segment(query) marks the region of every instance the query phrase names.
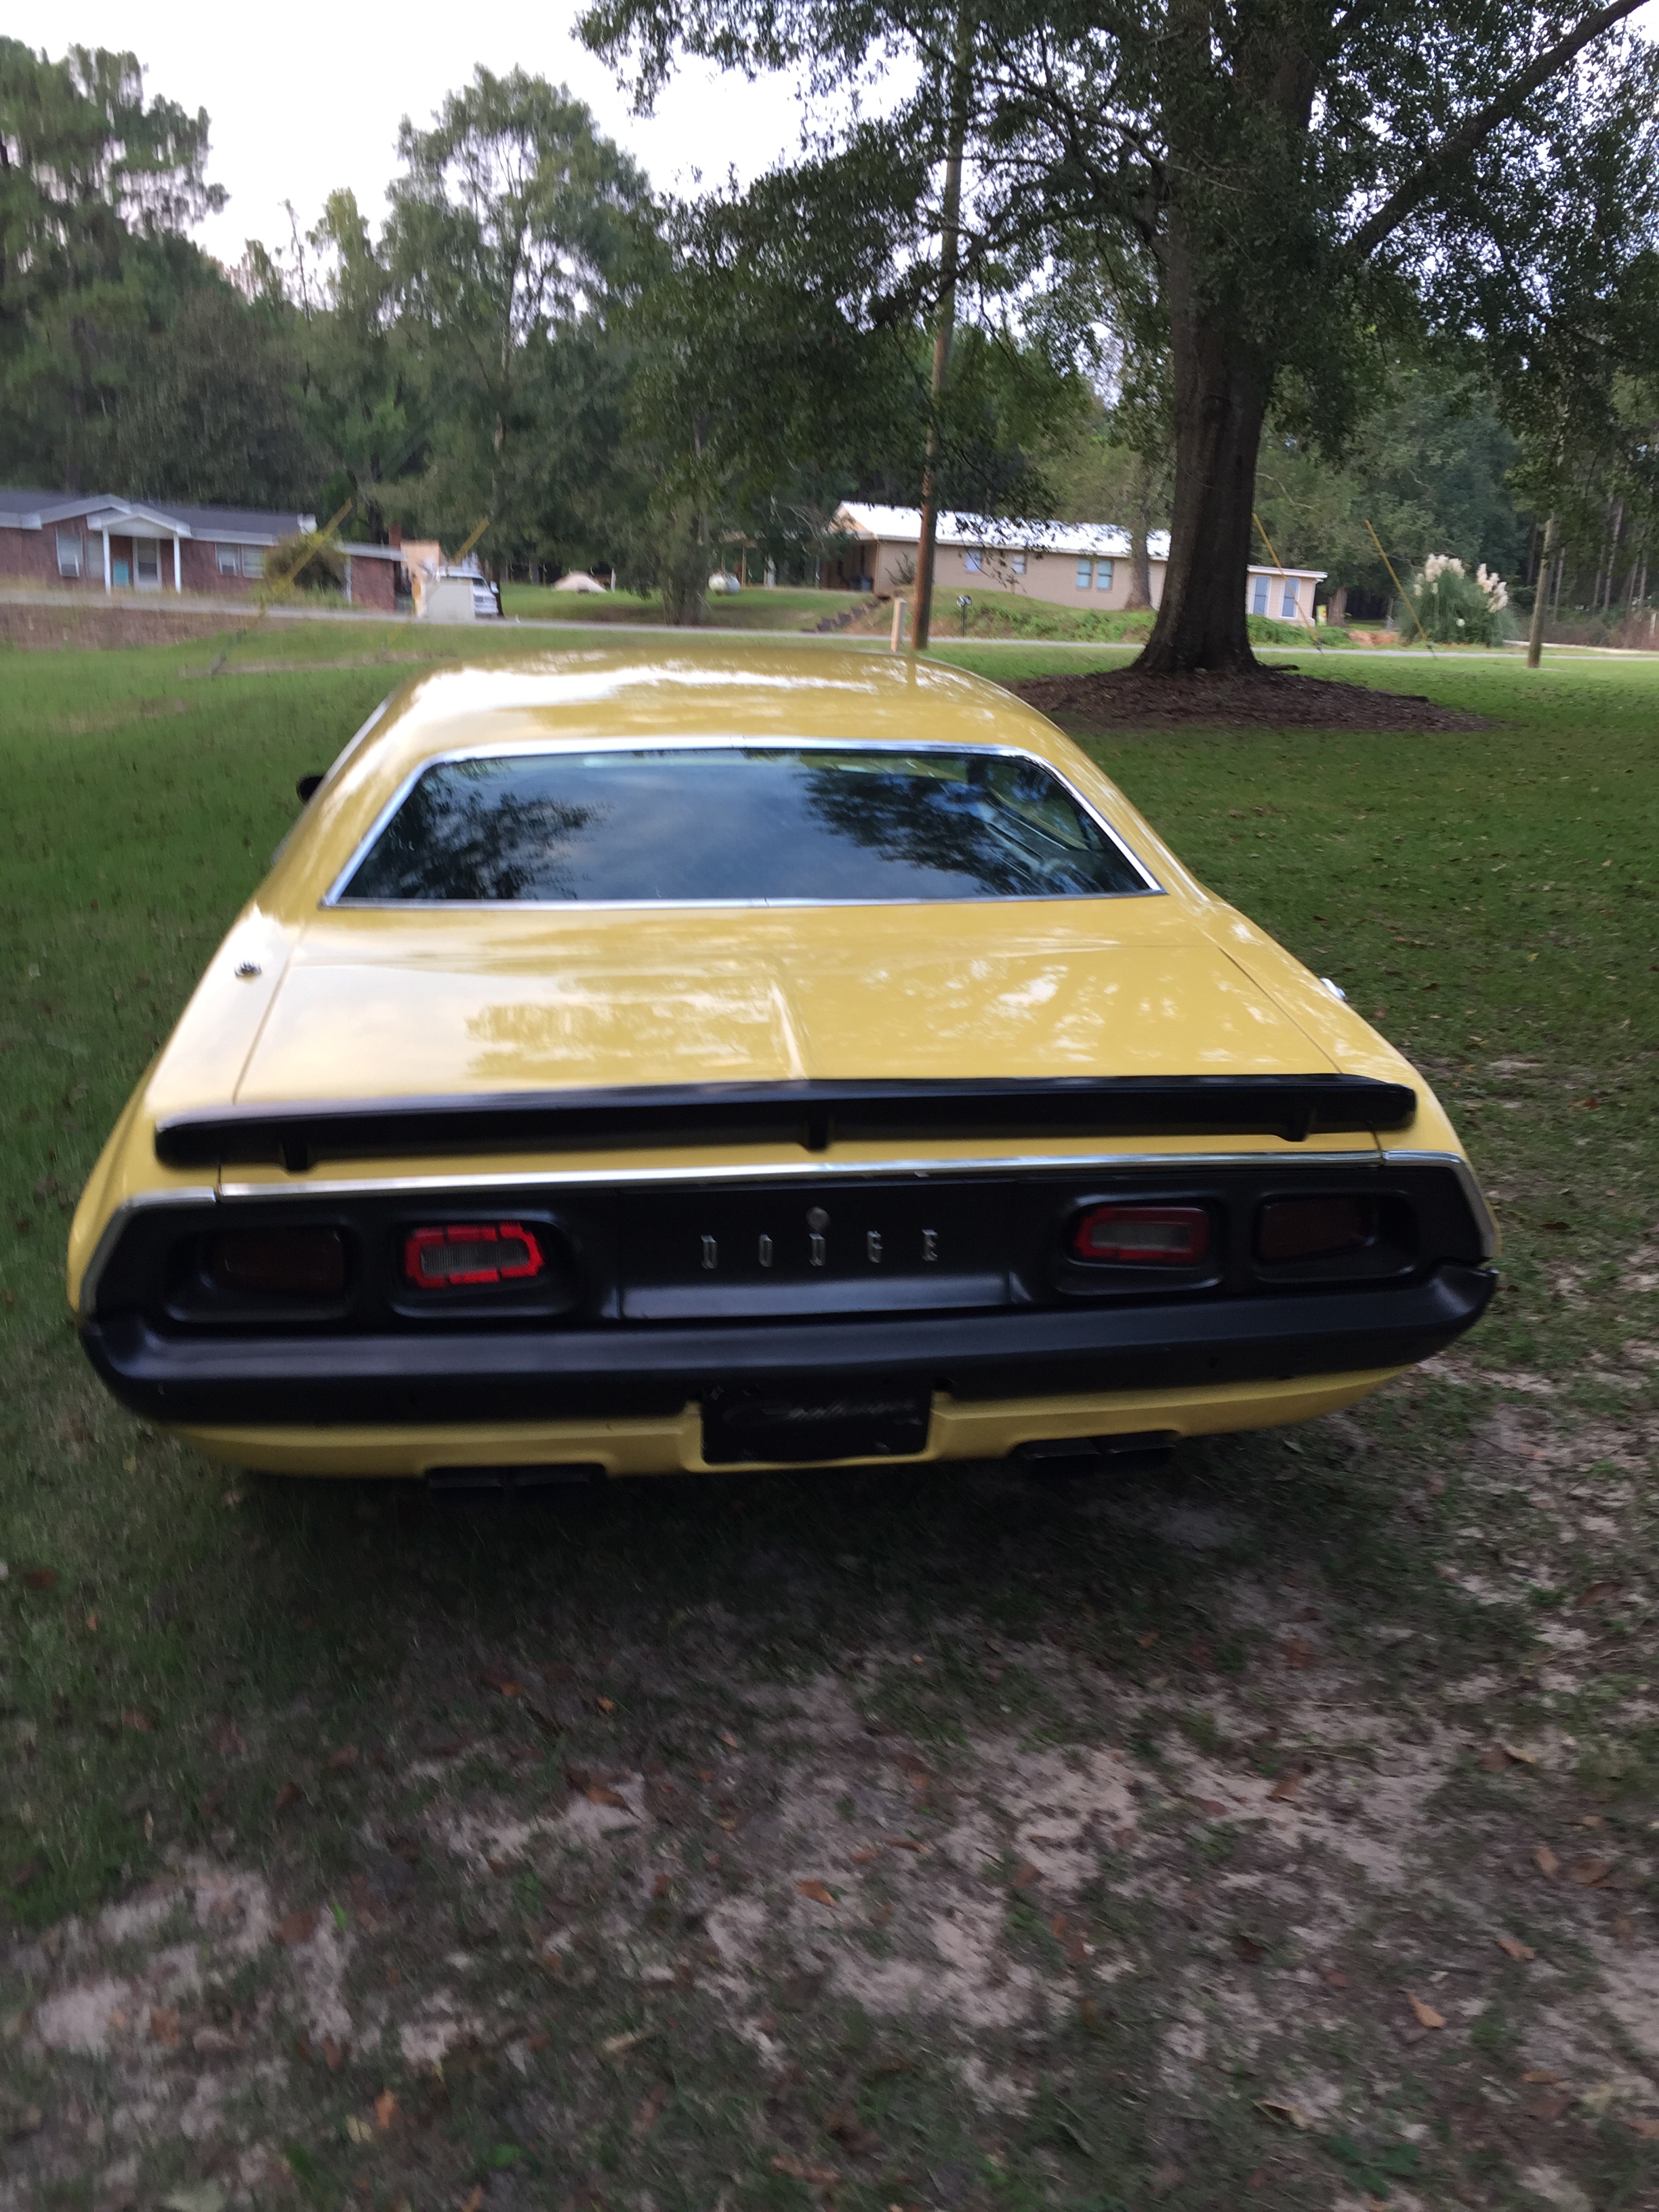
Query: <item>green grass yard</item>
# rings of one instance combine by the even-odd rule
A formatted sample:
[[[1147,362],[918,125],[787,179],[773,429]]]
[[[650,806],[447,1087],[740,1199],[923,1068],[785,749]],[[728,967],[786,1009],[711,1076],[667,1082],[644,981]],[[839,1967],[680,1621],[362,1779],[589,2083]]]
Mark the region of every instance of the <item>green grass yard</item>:
[[[1345,659],[1344,679],[1426,694],[1491,719],[1470,735],[1118,733],[1090,747],[1196,870],[1349,994],[1430,1073],[1467,1134],[1504,1224],[1504,1285],[1484,1327],[1454,1355],[1344,1418],[1191,1449],[1169,1474],[1101,1491],[1042,1489],[999,1469],[636,1485],[558,1511],[467,1516],[381,1490],[233,1481],[118,1410],[93,1383],[61,1307],[66,1216],[107,1127],[294,813],[293,779],[320,767],[428,643],[407,630],[291,623],[221,641],[111,652],[0,652],[5,816],[0,983],[0,2204],[256,2204],[685,2207],[860,2212],[1354,2203],[1641,2206],[1659,2203],[1659,1945],[1650,1824],[1659,1820],[1659,1524],[1650,1486],[1659,1376],[1658,992],[1659,667],[1624,662]],[[1091,663],[1079,649],[969,642],[943,656],[1008,680]]]

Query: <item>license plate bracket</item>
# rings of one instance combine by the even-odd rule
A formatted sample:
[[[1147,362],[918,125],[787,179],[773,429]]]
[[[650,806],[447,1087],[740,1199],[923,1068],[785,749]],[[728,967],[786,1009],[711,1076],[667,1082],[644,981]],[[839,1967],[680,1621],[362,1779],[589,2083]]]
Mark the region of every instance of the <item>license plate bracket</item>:
[[[753,1385],[714,1386],[705,1391],[702,1401],[702,1455],[709,1466],[764,1462],[811,1464],[845,1459],[915,1456],[927,1449],[931,1417],[931,1390],[908,1383],[792,1382]]]

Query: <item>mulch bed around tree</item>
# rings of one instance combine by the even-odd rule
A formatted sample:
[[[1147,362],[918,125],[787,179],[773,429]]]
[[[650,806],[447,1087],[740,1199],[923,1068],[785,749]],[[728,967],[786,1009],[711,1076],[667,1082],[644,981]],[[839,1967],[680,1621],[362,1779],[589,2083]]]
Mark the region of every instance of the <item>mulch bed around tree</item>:
[[[1034,679],[1010,686],[1018,696],[1045,714],[1091,729],[1138,727],[1174,728],[1200,723],[1257,727],[1310,727],[1422,732],[1479,730],[1491,726],[1485,719],[1440,707],[1424,698],[1346,681],[1315,678],[1280,667],[1234,676],[1202,673],[1176,676],[1144,675],[1131,668]]]

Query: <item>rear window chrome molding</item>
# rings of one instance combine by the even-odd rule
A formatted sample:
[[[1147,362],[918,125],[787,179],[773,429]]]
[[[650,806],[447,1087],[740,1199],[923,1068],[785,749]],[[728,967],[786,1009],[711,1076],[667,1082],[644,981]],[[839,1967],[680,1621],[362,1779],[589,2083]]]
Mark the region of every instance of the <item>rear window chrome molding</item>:
[[[553,1170],[310,1180],[267,1183],[222,1182],[218,1195],[225,1202],[269,1200],[287,1196],[332,1199],[350,1196],[487,1194],[500,1190],[550,1190],[599,1187],[753,1185],[757,1182],[932,1179],[1006,1175],[1146,1170],[1169,1175],[1254,1166],[1305,1174],[1320,1169],[1375,1170],[1383,1157],[1373,1149],[1310,1152],[1240,1152],[1158,1153],[1121,1152],[975,1157],[960,1159],[934,1158],[849,1162],[819,1161],[703,1166]]]
[[[403,913],[524,911],[538,913],[726,910],[835,910],[842,908],[1077,903],[1169,894],[1121,833],[1059,766],[1030,749],[1014,745],[876,738],[848,740],[807,737],[718,735],[655,738],[610,737],[505,744],[500,740],[447,749],[426,757],[406,775],[318,903],[325,910]],[[487,900],[470,901],[351,899],[345,888],[421,779],[433,769],[467,761],[535,758],[579,753],[651,753],[677,750],[872,752],[958,755],[1020,760],[1050,774],[1142,879],[1142,889],[1133,891],[1032,894],[1019,899],[817,899]]]
[[[1483,1262],[1492,1263],[1498,1255],[1501,1239],[1495,1218],[1469,1162],[1462,1154],[1448,1152],[1383,1147],[1380,1157],[1383,1165],[1406,1167],[1431,1165],[1448,1167],[1455,1173],[1479,1228]]]
[[[161,1189],[136,1194],[119,1203],[108,1218],[82,1278],[77,1303],[78,1316],[83,1321],[95,1316],[97,1289],[131,1218],[137,1212],[163,1207],[210,1208],[218,1205],[221,1193],[214,1187],[197,1186]]]

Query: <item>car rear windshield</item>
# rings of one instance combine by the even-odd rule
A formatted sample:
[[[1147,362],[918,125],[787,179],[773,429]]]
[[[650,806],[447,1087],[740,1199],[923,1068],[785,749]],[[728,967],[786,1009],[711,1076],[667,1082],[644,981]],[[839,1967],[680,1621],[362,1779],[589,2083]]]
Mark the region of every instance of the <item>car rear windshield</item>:
[[[781,745],[566,751],[444,761],[427,769],[378,833],[338,895],[346,902],[824,902],[1095,896],[1142,892],[1155,887],[1051,769],[1030,757],[969,750],[833,750]]]

